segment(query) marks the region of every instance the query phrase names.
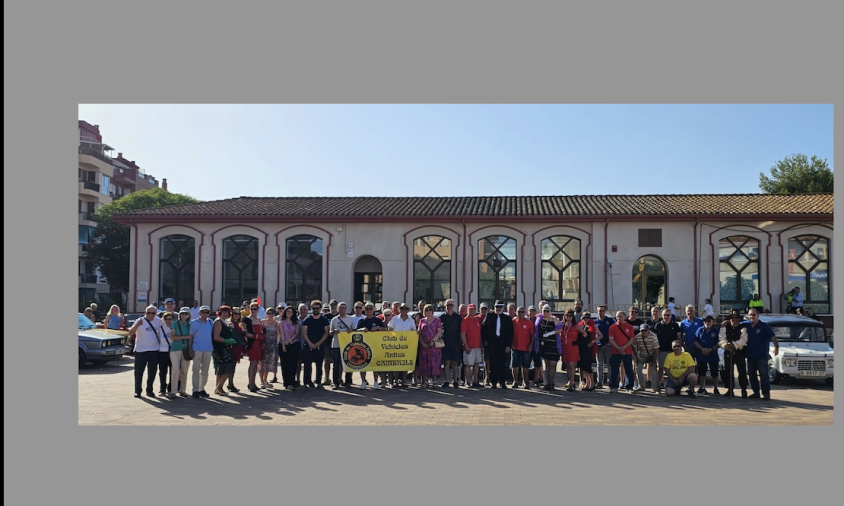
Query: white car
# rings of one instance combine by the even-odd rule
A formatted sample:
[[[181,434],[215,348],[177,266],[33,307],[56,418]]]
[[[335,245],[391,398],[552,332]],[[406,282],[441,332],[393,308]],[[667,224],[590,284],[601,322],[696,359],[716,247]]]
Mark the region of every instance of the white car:
[[[823,323],[808,317],[788,314],[762,314],[759,319],[771,327],[779,343],[779,354],[774,356],[771,344],[769,358],[769,375],[772,383],[779,384],[787,377],[824,380],[828,386],[833,384],[834,368],[834,352]],[[721,363],[723,371],[723,354],[720,349]]]

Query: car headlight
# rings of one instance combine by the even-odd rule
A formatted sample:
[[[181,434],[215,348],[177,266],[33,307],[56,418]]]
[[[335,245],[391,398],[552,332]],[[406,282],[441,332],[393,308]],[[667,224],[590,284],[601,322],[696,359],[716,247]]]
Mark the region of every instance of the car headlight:
[[[786,358],[782,359],[782,365],[785,367],[796,367],[797,365],[797,359],[795,358]]]
[[[833,365],[834,359],[827,359],[826,362],[826,367],[829,368],[833,368]]]
[[[106,348],[107,344],[107,341],[101,341],[101,348]]]

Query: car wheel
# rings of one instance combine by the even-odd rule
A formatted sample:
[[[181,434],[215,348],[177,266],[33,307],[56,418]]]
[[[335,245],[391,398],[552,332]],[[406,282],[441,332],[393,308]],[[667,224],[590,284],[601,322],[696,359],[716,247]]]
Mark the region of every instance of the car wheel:
[[[781,384],[783,380],[784,376],[775,369],[771,367],[769,370],[770,382],[777,385]]]
[[[833,378],[825,378],[825,382],[827,386],[833,386]]]
[[[84,367],[87,361],[86,356],[83,350],[79,348],[79,367],[80,369]]]

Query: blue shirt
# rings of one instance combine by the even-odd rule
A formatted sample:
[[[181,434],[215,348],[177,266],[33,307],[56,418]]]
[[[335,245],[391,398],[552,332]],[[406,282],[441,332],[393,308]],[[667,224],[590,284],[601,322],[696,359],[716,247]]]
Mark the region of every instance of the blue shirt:
[[[697,357],[697,350],[694,346],[694,342],[696,337],[696,334],[699,329],[704,327],[703,320],[696,316],[692,321],[685,319],[680,322],[681,331],[684,333],[684,342],[686,351],[690,353],[693,357]]]
[[[609,344],[609,330],[610,326],[616,323],[615,319],[605,316],[603,320],[595,318],[596,329],[601,333],[602,337],[600,341],[601,346]]]
[[[213,322],[209,319],[207,319],[204,325],[199,318],[191,321],[190,328],[190,333],[193,337],[193,349],[196,351],[213,352],[212,335]]]
[[[702,348],[712,348],[706,356],[695,347],[694,348],[698,355],[698,360],[706,362],[719,362],[719,356],[717,352],[720,334],[720,329],[713,326],[708,330],[704,327],[699,328],[696,333],[695,340]]]
[[[748,341],[745,348],[748,359],[763,359],[768,357],[771,338],[775,336],[771,328],[765,323],[758,320],[755,326],[751,326],[750,322],[743,322],[742,325],[747,329]]]

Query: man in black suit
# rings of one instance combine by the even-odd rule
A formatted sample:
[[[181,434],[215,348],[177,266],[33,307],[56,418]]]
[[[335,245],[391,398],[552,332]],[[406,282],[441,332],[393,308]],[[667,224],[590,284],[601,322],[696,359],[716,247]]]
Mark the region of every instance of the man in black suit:
[[[481,323],[481,335],[484,346],[489,352],[490,366],[490,380],[493,389],[500,385],[501,389],[506,389],[507,374],[513,335],[513,321],[504,311],[505,305],[503,301],[497,300],[494,306],[495,312],[487,312]]]

